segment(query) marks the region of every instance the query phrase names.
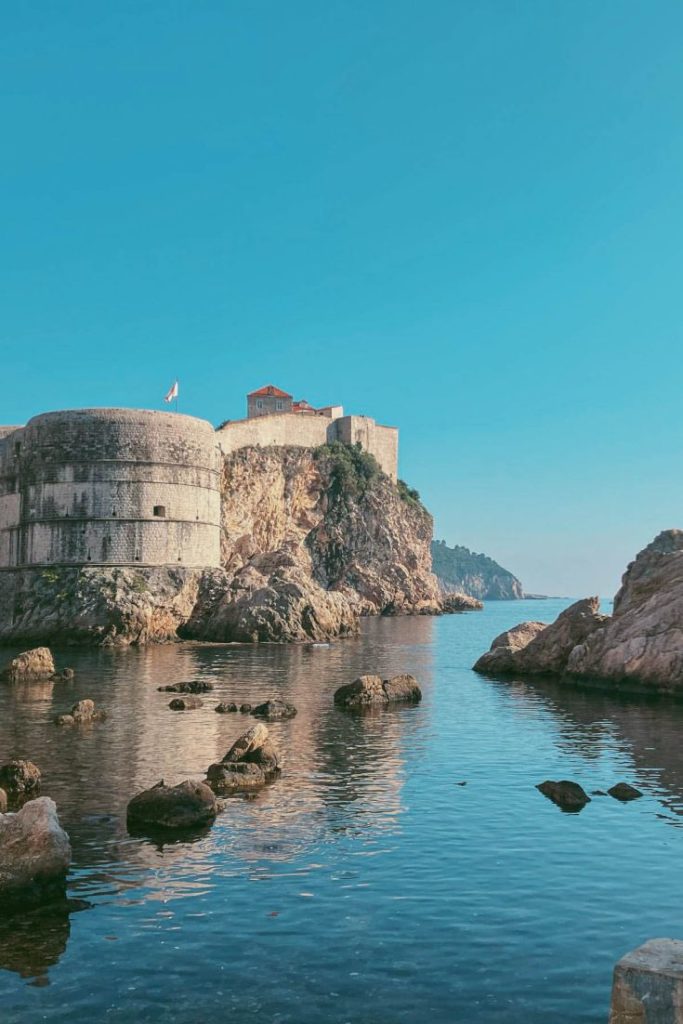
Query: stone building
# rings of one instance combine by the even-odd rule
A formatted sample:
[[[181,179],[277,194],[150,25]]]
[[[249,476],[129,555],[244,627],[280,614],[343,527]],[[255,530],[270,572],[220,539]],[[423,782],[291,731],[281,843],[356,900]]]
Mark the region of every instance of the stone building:
[[[291,395],[273,385],[267,385],[247,395],[247,418],[253,418],[280,413],[288,413],[292,412],[293,399]]]
[[[171,413],[124,409],[90,409],[43,414],[30,420],[26,427],[0,433],[0,568],[57,565],[219,566],[220,542],[220,452],[212,426],[207,421]]]
[[[359,444],[375,457],[383,470],[394,482],[397,478],[398,460],[398,432],[396,428],[377,424],[375,420],[367,416],[345,415],[342,405],[331,405],[316,409],[304,400],[294,401],[291,395],[271,384],[247,395],[247,419],[228,421],[219,428],[217,433],[221,449],[228,454],[240,448],[251,446],[292,446],[315,447],[337,441],[349,444]]]

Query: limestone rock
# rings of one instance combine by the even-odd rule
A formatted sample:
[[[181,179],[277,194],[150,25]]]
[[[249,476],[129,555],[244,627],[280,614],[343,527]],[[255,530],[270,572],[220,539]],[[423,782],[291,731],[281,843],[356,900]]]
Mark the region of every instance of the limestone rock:
[[[219,809],[215,796],[211,789],[203,783],[187,780],[175,786],[166,786],[162,780],[153,787],[138,794],[129,802],[127,809],[128,829],[154,828],[169,829],[199,828],[210,824],[214,821]]]
[[[266,784],[267,780],[264,770],[258,765],[250,762],[222,762],[208,766],[206,783],[216,794],[227,795],[237,792],[242,792],[261,788]]]
[[[175,639],[178,627],[188,619],[194,606],[202,570],[164,567],[154,568],[55,567],[47,572],[41,569],[30,569],[2,574],[0,581],[0,642],[14,642],[20,640],[106,646],[123,646]]]
[[[220,714],[231,713],[235,713],[239,710],[235,703],[219,702],[221,703],[217,704],[214,710]]]
[[[475,671],[486,672],[537,674],[561,674],[565,670],[569,656],[577,645],[585,642],[589,636],[603,626],[607,617],[598,613],[599,598],[595,597],[578,601],[562,612],[554,623],[548,626],[538,623],[524,623],[494,640],[491,650],[476,662]]]
[[[621,587],[615,599],[612,619],[606,619],[602,629],[587,638],[572,651],[567,664],[567,671],[573,676],[608,680],[618,683],[632,684],[656,691],[676,691],[683,688],[683,530],[666,530],[640,553],[624,574]]]
[[[36,905],[64,894],[66,876],[71,858],[69,838],[60,825],[55,804],[50,798],[42,797],[27,803],[19,812],[0,815],[0,908],[18,909]]]
[[[272,699],[252,709],[250,705],[243,705],[243,707],[247,707],[253,717],[259,718],[268,721],[274,721],[292,718],[297,714],[297,710],[295,706],[279,699]]]
[[[52,654],[49,648],[44,646],[32,649],[20,654],[9,662],[0,674],[0,677],[13,682],[26,681],[34,679],[46,679],[54,676],[56,671]]]
[[[545,623],[534,621],[529,621],[521,623],[497,636],[493,641],[490,650],[481,656],[474,666],[474,670],[481,673],[502,674],[514,671],[514,655],[525,647],[547,627]]]
[[[348,709],[361,708],[373,706],[385,706],[390,703],[397,702],[418,703],[421,699],[421,690],[414,677],[407,675],[396,676],[389,680],[382,680],[380,676],[370,675],[358,677],[355,681],[337,689],[334,695],[334,702],[337,706]]]
[[[461,592],[444,592],[441,598],[440,606],[442,614],[452,614],[466,611],[479,610],[484,608],[483,602],[475,597]]]
[[[278,756],[273,746],[266,726],[258,723],[240,737],[233,745],[220,763],[211,765],[207,771],[207,784],[217,793],[222,795],[260,788],[279,774]]]
[[[40,786],[41,774],[39,768],[31,761],[17,759],[9,762],[0,767],[0,786],[5,790],[9,797],[23,796],[38,793]]]
[[[203,703],[199,697],[189,695],[179,698],[174,698],[168,705],[171,710],[180,711],[195,709],[202,707]]]
[[[610,796],[623,802],[628,802],[643,796],[642,792],[628,783],[620,782],[615,785],[608,790]]]
[[[609,1024],[680,1024],[683,1004],[683,942],[669,939],[652,939],[623,957],[615,966]]]
[[[357,613],[348,599],[341,594],[328,592],[315,582],[305,568],[296,564],[288,555],[283,553],[257,559],[230,578],[221,570],[207,571],[203,576],[197,603],[191,618],[181,631],[184,637],[227,642],[297,642],[355,634],[358,629]]]
[[[564,811],[580,811],[591,799],[579,784],[568,780],[557,781],[547,780],[535,787]]]
[[[160,692],[184,693],[193,694],[199,694],[213,691],[214,687],[212,683],[204,681],[190,681],[160,686],[156,689]]]
[[[74,704],[69,714],[60,714],[55,720],[56,724],[66,726],[103,721],[106,719],[106,712],[96,709],[94,702],[90,699],[85,699]]]

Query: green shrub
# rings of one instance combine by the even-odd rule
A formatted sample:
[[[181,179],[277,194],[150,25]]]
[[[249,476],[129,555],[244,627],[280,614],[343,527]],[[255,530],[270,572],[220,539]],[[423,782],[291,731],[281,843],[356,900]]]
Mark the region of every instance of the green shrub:
[[[382,470],[374,456],[364,450],[360,444],[348,445],[341,442],[334,442],[314,449],[314,458],[326,462],[330,472],[331,492],[334,498],[358,498],[377,480],[382,476]]]
[[[422,504],[419,492],[415,489],[408,486],[403,480],[399,479],[397,482],[397,488],[399,496],[405,503],[423,507]]]

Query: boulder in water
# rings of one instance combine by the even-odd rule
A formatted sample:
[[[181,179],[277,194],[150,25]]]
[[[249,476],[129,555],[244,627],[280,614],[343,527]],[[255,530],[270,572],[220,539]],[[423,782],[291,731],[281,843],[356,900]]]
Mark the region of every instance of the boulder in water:
[[[187,780],[175,786],[166,786],[162,779],[155,786],[136,795],[129,803],[127,809],[127,820],[129,829],[153,828],[168,829],[187,829],[203,827],[210,824],[214,821],[219,809],[215,796],[211,789],[203,783]]]
[[[63,726],[68,726],[103,721],[106,719],[106,712],[96,709],[94,702],[90,699],[84,699],[74,704],[69,714],[60,714],[55,720],[56,724]]]
[[[7,910],[25,909],[64,895],[66,876],[71,858],[69,838],[60,825],[55,804],[50,798],[42,797],[29,802],[17,813],[0,814],[0,908]]]
[[[580,811],[591,799],[579,784],[569,780],[557,781],[547,780],[536,786],[539,791],[564,811]]]
[[[201,681],[191,681],[161,686],[157,688],[159,692],[183,693],[192,694],[199,694],[212,691],[214,688],[213,683]]]
[[[232,713],[236,713],[238,710],[237,705],[234,703],[221,702],[217,704],[214,710],[219,714]]]
[[[49,648],[44,646],[29,650],[20,654],[7,663],[1,674],[2,678],[12,682],[36,679],[47,679],[53,677],[56,671],[52,654]]]
[[[618,800],[626,802],[642,797],[642,792],[627,783],[621,782],[616,784],[608,790],[609,795]]]
[[[252,716],[258,718],[268,721],[273,721],[289,719],[297,715],[297,711],[296,706],[277,698],[265,702],[252,709],[250,705],[247,705]]]
[[[257,788],[276,777],[280,770],[277,754],[273,746],[266,726],[259,723],[238,738],[225,756],[220,764],[211,765],[207,771],[207,783],[214,791],[222,794]]]
[[[334,702],[337,706],[347,709],[353,709],[387,705],[391,703],[417,703],[421,700],[422,694],[416,679],[412,675],[404,674],[385,680],[375,675],[361,676],[351,683],[343,685],[334,693]]]
[[[8,762],[0,767],[0,785],[10,798],[31,794],[35,794],[39,791],[41,775],[39,768],[31,761],[18,759]]]
[[[202,700],[198,697],[191,695],[171,700],[168,706],[172,710],[177,711],[181,711],[199,708],[203,705]]]

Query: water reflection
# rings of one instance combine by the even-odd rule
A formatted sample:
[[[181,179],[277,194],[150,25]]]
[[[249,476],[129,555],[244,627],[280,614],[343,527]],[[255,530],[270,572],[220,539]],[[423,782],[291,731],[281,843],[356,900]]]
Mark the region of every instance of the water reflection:
[[[622,760],[628,760],[632,777],[678,816],[683,816],[683,706],[680,702],[662,696],[650,697],[613,693],[599,689],[586,689],[552,679],[533,679],[494,684],[508,691],[511,702],[519,702],[528,709],[530,698],[534,707],[551,715],[557,735],[556,743],[559,750],[578,757],[588,766],[597,766],[606,754],[618,752]]]
[[[33,979],[34,983],[47,983],[48,969],[57,963],[66,949],[71,929],[70,918],[73,913],[87,909],[89,905],[86,901],[70,899],[27,913],[12,915],[9,919],[0,921],[0,969],[15,972],[25,979]]]

